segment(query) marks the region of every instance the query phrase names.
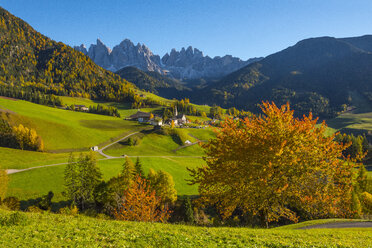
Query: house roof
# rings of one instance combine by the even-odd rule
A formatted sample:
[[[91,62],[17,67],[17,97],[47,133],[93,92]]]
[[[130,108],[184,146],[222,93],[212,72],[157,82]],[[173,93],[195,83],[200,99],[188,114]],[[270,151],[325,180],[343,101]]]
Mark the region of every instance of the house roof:
[[[137,113],[130,116],[128,118],[132,119],[145,118],[150,118],[151,114],[151,113],[144,112],[140,111],[137,112]]]

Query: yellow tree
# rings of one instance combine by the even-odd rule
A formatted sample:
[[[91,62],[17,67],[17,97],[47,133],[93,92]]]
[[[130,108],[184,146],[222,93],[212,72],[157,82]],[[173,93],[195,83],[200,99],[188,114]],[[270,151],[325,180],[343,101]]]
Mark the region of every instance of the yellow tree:
[[[156,192],[150,188],[146,179],[137,176],[136,178],[130,186],[124,193],[118,206],[113,212],[116,219],[121,220],[133,221],[154,222],[165,222],[169,218],[170,214],[169,209],[163,206],[162,207],[160,198],[156,196]]]
[[[2,199],[3,200],[5,198],[7,190],[8,184],[8,176],[6,170],[4,170],[0,169],[0,204]]]
[[[334,141],[334,135],[327,137],[325,134],[326,126],[324,122],[317,128],[317,119],[313,119],[311,113],[301,119],[294,118],[293,113],[288,104],[279,108],[273,103],[264,102],[261,106],[264,115],[254,116],[240,120],[226,119],[221,128],[217,132],[217,137],[204,145],[206,152],[205,158],[207,165],[201,168],[190,169],[193,184],[197,184],[201,197],[199,201],[205,205],[215,205],[223,217],[229,217],[236,208],[260,217],[263,223],[277,221],[281,216],[297,222],[298,217],[293,209],[310,214],[313,218],[320,217],[345,215],[350,213],[352,185],[352,169],[354,165],[349,159],[341,160],[343,151],[348,145],[338,143]]]
[[[152,189],[155,190],[157,196],[161,199],[161,203],[164,204],[169,204],[174,203],[177,199],[177,192],[175,188],[175,184],[172,176],[168,173],[162,170],[160,170],[156,172],[152,169],[150,169],[149,173],[147,178]]]

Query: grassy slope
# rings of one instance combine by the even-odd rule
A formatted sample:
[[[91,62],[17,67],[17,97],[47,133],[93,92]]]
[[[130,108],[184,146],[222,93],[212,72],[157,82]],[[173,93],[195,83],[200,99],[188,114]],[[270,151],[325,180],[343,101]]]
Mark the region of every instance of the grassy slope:
[[[32,126],[43,139],[47,150],[66,149],[86,148],[106,142],[110,139],[131,131],[140,127],[137,123],[123,120],[122,119],[108,116],[69,111],[40,105],[24,101],[14,101],[0,98],[0,108],[4,108],[12,111],[26,118],[28,123]]]
[[[0,227],[0,246],[5,247],[29,246],[36,247],[46,246],[55,247],[65,246],[78,247],[175,247],[225,247],[229,246],[238,247],[372,247],[371,229],[360,229],[296,230],[259,229],[241,228],[214,228],[154,223],[123,222],[108,220],[100,220],[82,216],[73,217],[46,213],[42,214],[32,213],[20,213],[22,220],[20,225],[4,226]],[[0,210],[0,219],[13,214],[8,211]]]
[[[99,104],[116,107],[118,110],[122,118],[125,118],[135,113],[139,110],[135,109],[131,109],[131,104],[127,103],[107,102],[98,101],[84,98],[72,97],[63,96],[59,98],[61,98],[63,102],[63,104],[72,105],[84,105],[88,107],[91,106],[95,106]],[[141,111],[148,112],[160,111],[158,110],[162,109],[162,107],[159,107],[155,108],[142,108]]]
[[[15,149],[0,147],[0,158],[1,156],[0,165],[0,169],[23,169],[38,166],[54,164],[68,162],[69,153],[53,153],[26,151]]]
[[[104,151],[106,154],[114,156],[120,156],[124,154],[130,156],[160,156],[200,156],[204,155],[204,151],[198,144],[191,146],[175,151],[174,150],[180,147],[180,144],[176,143],[172,137],[168,135],[164,135],[153,133],[149,134],[143,135],[138,136],[142,138],[140,144],[136,146],[129,146],[124,143],[118,143]],[[215,135],[211,129],[197,129],[189,128],[187,129],[175,129],[175,130],[183,143],[187,140],[194,142],[198,139],[204,141],[211,139]]]
[[[64,179],[63,181],[65,165],[57,165],[59,166],[47,167],[26,171],[10,175],[10,182],[8,192],[8,196],[16,196],[22,200],[26,200],[39,197],[50,191],[55,192],[55,197],[53,201],[57,202],[65,199],[60,195],[63,190]],[[195,158],[140,158],[146,174],[150,168],[157,170],[161,169],[170,173],[174,177],[175,187],[179,195],[190,195],[197,194],[197,190],[196,186],[187,185],[185,179],[189,179],[189,175],[185,167],[193,167],[200,166],[205,162],[201,159]],[[117,175],[120,171],[124,162],[124,159],[114,159],[112,160],[100,160],[98,164],[103,174],[104,179],[108,180],[112,177]],[[131,159],[135,162],[135,158]]]
[[[367,99],[359,94],[355,92],[349,92],[352,99],[352,105],[354,108],[352,111],[346,112],[333,119],[327,121],[327,124],[331,127],[339,130],[342,129],[361,130],[372,131],[372,103]]]

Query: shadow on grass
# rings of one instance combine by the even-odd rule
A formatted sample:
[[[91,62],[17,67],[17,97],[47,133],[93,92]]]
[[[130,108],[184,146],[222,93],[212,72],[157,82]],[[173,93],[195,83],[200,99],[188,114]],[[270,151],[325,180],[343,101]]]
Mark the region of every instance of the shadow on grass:
[[[20,203],[20,209],[24,211],[27,210],[28,207],[33,206],[37,206],[40,201],[41,201],[41,197],[40,197],[32,199],[25,200],[21,200]],[[51,211],[54,212],[58,212],[59,210],[60,209],[71,205],[71,201],[61,201],[57,202],[52,202],[51,207]]]

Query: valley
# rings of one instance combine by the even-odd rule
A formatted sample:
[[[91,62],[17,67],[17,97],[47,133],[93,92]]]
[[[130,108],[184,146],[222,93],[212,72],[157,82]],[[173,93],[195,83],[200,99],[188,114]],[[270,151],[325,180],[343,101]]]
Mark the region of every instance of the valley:
[[[183,28],[183,36],[179,51],[174,48],[160,56],[154,53],[144,44],[136,44],[126,38],[110,48],[99,39],[87,49],[85,45],[73,46],[40,33],[25,21],[0,6],[0,247],[30,246],[47,247],[258,247],[370,247],[372,238],[372,69],[372,35],[342,38],[328,36],[303,39],[267,56],[244,59],[230,55],[210,57],[198,49],[184,44],[191,31]],[[143,25],[149,21],[157,23],[157,19],[145,18],[135,24],[135,33],[141,32],[141,24],[149,32],[159,32],[172,26],[172,14],[168,13],[159,26]],[[227,30],[212,35],[214,45],[226,42]],[[156,49],[163,52],[173,36],[169,30]],[[237,37],[231,37],[228,52],[242,41]],[[106,28],[109,18],[98,15],[93,19],[99,19]],[[121,16],[134,16],[123,5]],[[164,14],[161,10],[149,8],[147,13]],[[133,24],[120,26],[120,31],[133,28]],[[75,32],[74,43],[84,36]],[[84,8],[87,17],[94,5]],[[101,35],[98,24],[92,33]],[[255,28],[244,26],[247,33]],[[69,37],[71,30],[65,30],[65,36]],[[231,19],[218,17],[226,22]]]

